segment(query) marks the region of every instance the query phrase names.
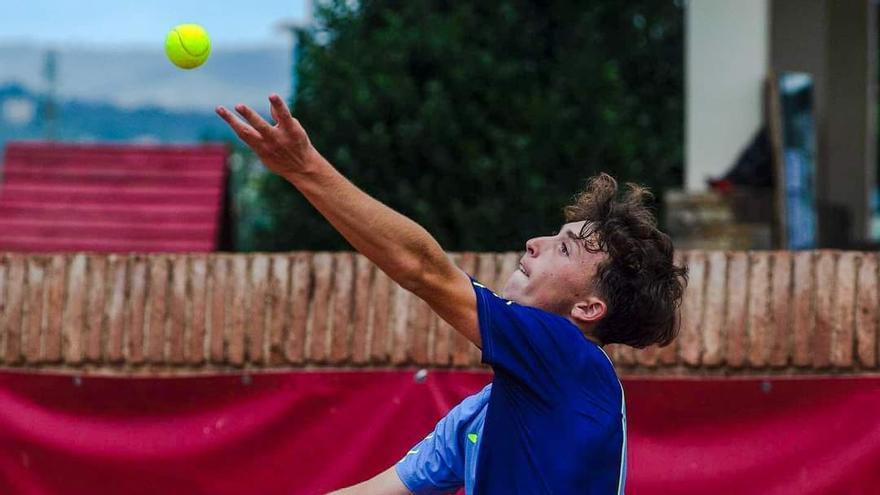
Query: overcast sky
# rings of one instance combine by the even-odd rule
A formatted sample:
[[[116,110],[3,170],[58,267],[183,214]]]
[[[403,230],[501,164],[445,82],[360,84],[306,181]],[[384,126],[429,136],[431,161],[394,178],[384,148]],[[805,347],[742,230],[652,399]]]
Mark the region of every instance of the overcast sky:
[[[287,37],[277,29],[278,22],[307,19],[309,0],[77,0],[12,0],[4,1],[0,13],[0,43],[24,42],[45,45],[82,45],[104,48],[163,47],[165,35],[172,26],[182,23],[198,23],[206,28],[215,46],[266,45],[288,45]]]

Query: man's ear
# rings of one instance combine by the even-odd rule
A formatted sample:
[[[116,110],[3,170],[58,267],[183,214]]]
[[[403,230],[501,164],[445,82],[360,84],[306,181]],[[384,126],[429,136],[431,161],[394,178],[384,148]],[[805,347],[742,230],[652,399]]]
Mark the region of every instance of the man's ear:
[[[571,317],[576,321],[587,323],[595,323],[604,318],[607,312],[607,307],[603,300],[594,296],[590,296],[584,300],[577,302],[571,310]]]

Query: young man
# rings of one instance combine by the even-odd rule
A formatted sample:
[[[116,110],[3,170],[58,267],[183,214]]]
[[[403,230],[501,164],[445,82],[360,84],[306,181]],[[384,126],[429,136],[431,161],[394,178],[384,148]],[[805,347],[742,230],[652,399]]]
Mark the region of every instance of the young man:
[[[626,467],[626,414],[622,387],[602,346],[615,342],[639,347],[670,344],[677,332],[677,314],[687,271],[673,264],[673,247],[668,237],[657,229],[652,213],[644,205],[650,193],[632,184],[620,200],[615,180],[604,174],[594,177],[565,212],[567,222],[556,235],[530,239],[520,264],[498,296],[457,268],[432,236],[420,226],[365,194],[339,173],[312,146],[305,131],[278,95],[270,96],[274,126],[243,104],[236,107],[244,122],[221,106],[216,110],[242,140],[254,150],[268,168],[292,183],[357,250],[366,256],[395,281],[427,302],[437,314],[481,349],[483,361],[494,368],[493,384],[453,409],[430,434],[397,464],[370,480],[336,493],[365,494],[451,493],[463,485],[469,494],[623,494]]]

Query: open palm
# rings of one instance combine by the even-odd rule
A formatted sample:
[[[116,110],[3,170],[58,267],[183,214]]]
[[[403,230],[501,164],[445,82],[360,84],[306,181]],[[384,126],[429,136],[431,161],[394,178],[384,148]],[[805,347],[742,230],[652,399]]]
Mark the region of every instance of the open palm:
[[[240,139],[248,145],[271,171],[282,176],[305,171],[309,156],[317,153],[312,146],[307,134],[297,119],[293,118],[288,107],[279,95],[274,94],[269,97],[271,113],[276,124],[272,125],[267,122],[256,112],[245,105],[236,105],[235,109],[244,121],[222,106],[217,107],[216,113],[226,121]]]

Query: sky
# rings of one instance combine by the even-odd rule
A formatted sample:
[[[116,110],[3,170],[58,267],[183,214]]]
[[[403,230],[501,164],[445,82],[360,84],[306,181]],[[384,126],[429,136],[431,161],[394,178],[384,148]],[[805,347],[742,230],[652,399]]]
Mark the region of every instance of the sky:
[[[215,46],[261,46],[265,45],[286,46],[289,42],[287,36],[276,27],[280,22],[305,21],[309,14],[309,0],[206,0],[196,1],[176,0],[32,0],[22,1],[4,0],[0,9],[0,44],[22,43],[59,46],[72,45],[101,48],[162,47],[166,33],[175,25],[183,23],[198,23],[205,28]]]

